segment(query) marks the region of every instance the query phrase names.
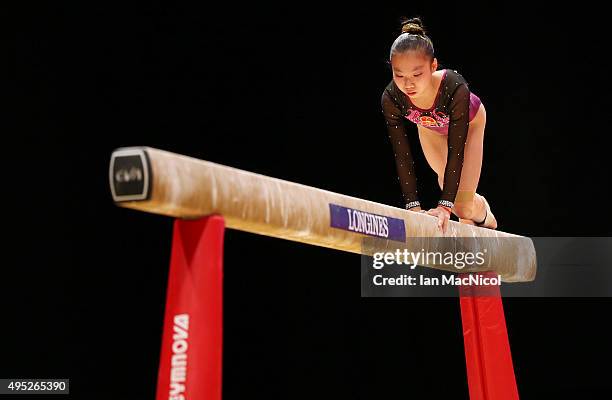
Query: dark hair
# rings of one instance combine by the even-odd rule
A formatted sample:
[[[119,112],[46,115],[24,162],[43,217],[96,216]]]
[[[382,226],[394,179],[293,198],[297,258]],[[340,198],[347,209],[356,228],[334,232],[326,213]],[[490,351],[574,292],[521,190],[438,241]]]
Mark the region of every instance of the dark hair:
[[[412,50],[415,51],[420,51],[432,61],[434,57],[434,49],[432,41],[427,35],[423,24],[420,18],[411,18],[401,17],[401,34],[396,38],[391,47],[389,58],[390,61],[392,55],[396,53],[401,53]]]

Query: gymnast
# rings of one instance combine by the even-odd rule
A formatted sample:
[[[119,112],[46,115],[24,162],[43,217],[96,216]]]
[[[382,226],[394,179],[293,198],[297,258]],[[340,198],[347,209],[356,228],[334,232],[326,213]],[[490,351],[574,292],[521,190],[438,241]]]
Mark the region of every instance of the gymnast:
[[[456,215],[459,222],[493,229],[497,229],[497,222],[486,199],[476,192],[481,172],[486,111],[479,98],[469,90],[467,82],[457,71],[449,69],[437,70],[438,64],[431,39],[427,36],[421,18],[406,19],[402,18],[401,33],[391,46],[389,61],[394,77],[384,90],[381,99],[382,110],[394,152],[398,176],[407,210],[425,213],[438,217],[438,228],[446,234],[451,213]],[[414,163],[406,131],[406,120],[416,124],[420,143],[427,162],[438,176],[438,182],[442,192],[436,208],[422,211],[417,192],[417,178],[415,174]]]

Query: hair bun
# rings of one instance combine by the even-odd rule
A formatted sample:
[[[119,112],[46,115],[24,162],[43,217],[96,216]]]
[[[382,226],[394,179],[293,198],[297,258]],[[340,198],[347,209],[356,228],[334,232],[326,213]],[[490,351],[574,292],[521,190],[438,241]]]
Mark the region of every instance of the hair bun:
[[[401,22],[401,33],[406,33],[418,35],[425,35],[425,30],[422,21],[418,18],[403,18]]]

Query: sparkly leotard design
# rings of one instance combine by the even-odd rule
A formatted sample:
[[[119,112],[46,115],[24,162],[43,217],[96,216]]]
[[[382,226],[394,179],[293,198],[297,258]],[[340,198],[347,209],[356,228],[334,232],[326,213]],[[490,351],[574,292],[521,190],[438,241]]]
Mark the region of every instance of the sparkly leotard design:
[[[464,149],[470,121],[475,117],[481,103],[479,98],[469,90],[466,80],[455,70],[446,69],[443,74],[433,106],[429,109],[422,109],[412,104],[408,96],[399,89],[392,79],[383,92],[381,99],[381,106],[394,152],[399,179],[407,210],[420,205],[417,193],[417,180],[414,169],[414,163],[408,141],[406,129],[406,120],[433,130],[439,134],[448,136],[448,154],[441,197],[438,203],[449,207],[453,207],[459,183],[463,163]]]

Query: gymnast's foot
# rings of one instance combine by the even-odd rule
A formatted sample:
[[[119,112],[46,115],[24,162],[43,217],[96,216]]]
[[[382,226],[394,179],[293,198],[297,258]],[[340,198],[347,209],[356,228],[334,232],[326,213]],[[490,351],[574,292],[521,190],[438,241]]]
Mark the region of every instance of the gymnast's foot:
[[[493,214],[487,201],[485,197],[480,195],[476,193],[476,194],[483,202],[485,210],[485,217],[481,220],[475,220],[471,221],[477,226],[492,229],[497,229],[497,221]]]

